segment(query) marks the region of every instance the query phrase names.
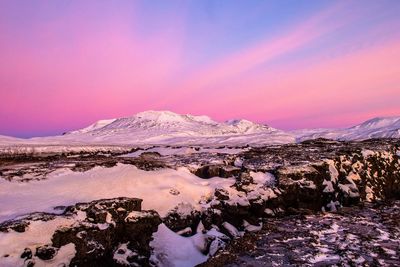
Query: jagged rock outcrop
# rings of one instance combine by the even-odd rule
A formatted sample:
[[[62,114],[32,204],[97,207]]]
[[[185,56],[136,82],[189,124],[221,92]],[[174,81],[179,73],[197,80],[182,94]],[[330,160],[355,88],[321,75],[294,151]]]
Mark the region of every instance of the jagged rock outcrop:
[[[0,231],[12,235],[14,231],[24,232],[27,242],[20,244],[29,246],[21,248],[21,255],[7,255],[7,257],[18,257],[28,266],[34,266],[38,262],[53,264],[57,263],[56,255],[69,246],[71,254],[69,266],[149,266],[149,261],[151,249],[149,245],[153,235],[161,221],[157,211],[141,211],[141,199],[129,198],[117,198],[93,201],[89,203],[81,203],[68,207],[62,215],[42,214],[34,214],[20,220],[0,224]],[[42,223],[45,230],[48,223],[49,232],[44,232],[43,235],[48,235],[47,243],[39,244],[28,238],[35,238],[36,221]]]
[[[256,148],[238,155],[242,160],[242,166],[239,173],[230,173],[237,181],[229,188],[217,188],[212,196],[202,204],[201,216],[201,222],[207,230],[214,228],[228,236],[234,238],[242,232],[260,227],[260,218],[294,214],[309,214],[320,211],[335,211],[341,207],[359,204],[366,202],[399,199],[400,167],[398,144],[382,140],[378,141],[358,142],[353,143],[321,140],[303,142],[299,145],[290,145],[283,147]],[[220,165],[212,165],[214,171],[211,176],[220,175],[222,169],[230,169],[224,164],[233,164],[234,160],[229,160],[225,158]],[[199,176],[204,175],[205,170],[210,171],[209,166],[202,166],[195,173]],[[181,220],[180,228],[191,227],[193,230],[193,225]]]

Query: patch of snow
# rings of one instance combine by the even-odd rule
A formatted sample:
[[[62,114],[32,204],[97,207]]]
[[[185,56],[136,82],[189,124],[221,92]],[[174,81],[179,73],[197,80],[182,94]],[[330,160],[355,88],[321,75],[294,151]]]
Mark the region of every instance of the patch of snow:
[[[395,256],[397,254],[396,251],[388,248],[386,248],[382,246],[381,248],[382,248],[384,252],[388,255]]]
[[[72,134],[85,133],[99,129],[108,125],[115,121],[117,119],[108,119],[104,120],[100,120],[82,129],[75,131],[68,132],[65,134]]]
[[[324,180],[322,184],[323,185],[326,187],[323,189],[323,192],[328,193],[333,193],[334,191],[333,183],[330,181]]]
[[[275,214],[271,209],[267,208],[264,210],[265,215],[266,214],[272,216],[276,215]]]
[[[175,233],[169,229],[163,224],[159,224],[158,231],[153,234],[154,240],[151,241],[150,245],[153,249],[152,255],[150,260],[157,266],[162,267],[179,267],[194,266],[203,262],[207,261],[207,256],[202,254],[196,246],[195,241],[194,242],[195,237],[183,237]]]
[[[113,259],[118,263],[123,265],[130,266],[130,263],[127,258],[129,257],[138,255],[137,253],[132,251],[127,247],[128,243],[123,243],[117,248],[113,256]]]
[[[367,158],[375,155],[375,152],[367,149],[363,149],[361,152],[364,158]]]
[[[241,235],[237,228],[231,224],[227,222],[223,222],[222,225],[228,232],[232,237],[237,238],[235,237],[240,237]]]
[[[241,158],[237,157],[234,162],[234,166],[239,168],[243,166],[243,160]]]
[[[325,161],[328,165],[329,170],[330,174],[331,180],[333,183],[336,183],[339,176],[339,173],[335,166],[334,161],[332,160],[325,160]]]
[[[251,171],[250,174],[250,175],[255,183],[263,185],[272,186],[275,184],[276,178],[271,173],[265,172],[267,173],[259,172],[255,172]]]
[[[310,259],[310,262],[313,263],[317,263],[323,261],[329,261],[333,260],[338,261],[340,260],[340,256],[336,255],[329,255],[321,253],[319,254],[317,254],[314,258]]]
[[[140,219],[142,219],[148,217],[152,217],[153,215],[144,211],[132,211],[125,217],[125,221],[128,222],[136,222]]]
[[[335,201],[335,202],[331,200],[331,202],[327,204],[327,209],[328,207],[331,212],[335,212],[337,211],[337,207],[341,204],[337,201]]]
[[[262,224],[261,222],[259,226],[253,225],[252,225],[245,220],[243,221],[243,225],[246,231],[251,232],[257,232],[261,230],[262,228]]]

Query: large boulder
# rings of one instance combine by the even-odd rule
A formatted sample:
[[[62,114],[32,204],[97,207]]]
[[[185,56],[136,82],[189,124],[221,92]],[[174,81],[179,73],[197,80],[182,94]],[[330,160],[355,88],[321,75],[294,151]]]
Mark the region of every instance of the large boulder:
[[[204,165],[196,170],[194,173],[198,177],[206,179],[214,177],[219,177],[226,178],[236,176],[240,174],[241,170],[240,168],[234,166],[226,165]]]

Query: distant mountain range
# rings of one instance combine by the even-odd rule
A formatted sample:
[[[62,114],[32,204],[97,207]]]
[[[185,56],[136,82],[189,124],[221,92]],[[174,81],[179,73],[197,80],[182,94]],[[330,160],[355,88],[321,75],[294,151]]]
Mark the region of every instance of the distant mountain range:
[[[0,145],[11,145],[26,144],[33,145],[40,144],[44,145],[91,144],[120,145],[157,145],[161,144],[180,145],[188,144],[209,145],[258,145],[291,143],[309,139],[324,138],[338,140],[360,140],[372,138],[400,138],[400,117],[375,118],[355,126],[344,129],[310,129],[291,131],[283,131],[246,120],[230,120],[222,123],[217,122],[206,116],[181,115],[168,111],[145,111],[130,117],[105,120],[101,120],[82,129],[68,132],[61,136],[42,137],[27,139],[22,139],[4,136],[0,136]]]
[[[301,141],[310,139],[323,138],[337,140],[362,140],[374,138],[400,138],[400,117],[378,117],[366,121],[353,127],[341,129],[310,129],[291,131],[296,137],[296,141]]]

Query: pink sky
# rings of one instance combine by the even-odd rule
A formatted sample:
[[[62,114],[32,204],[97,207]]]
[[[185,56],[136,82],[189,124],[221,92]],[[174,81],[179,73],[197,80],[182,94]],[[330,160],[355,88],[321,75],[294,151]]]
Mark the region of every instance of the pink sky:
[[[309,3],[301,5],[290,1],[280,1],[265,4],[236,1],[218,6],[210,2],[186,4],[154,2],[150,5],[144,2],[124,2],[119,4],[103,2],[88,3],[56,1],[44,1],[37,5],[16,1],[1,1],[0,6],[0,31],[2,38],[0,45],[0,134],[20,136],[48,135],[83,127],[99,119],[129,116],[144,110],[169,110],[180,113],[203,114],[218,120],[244,118],[285,129],[320,127],[347,127],[372,117],[400,115],[400,64],[399,5],[397,1],[367,2],[351,1]]]

